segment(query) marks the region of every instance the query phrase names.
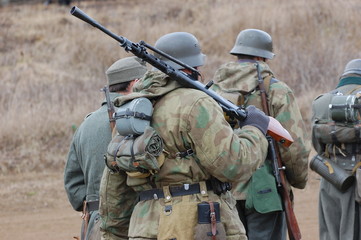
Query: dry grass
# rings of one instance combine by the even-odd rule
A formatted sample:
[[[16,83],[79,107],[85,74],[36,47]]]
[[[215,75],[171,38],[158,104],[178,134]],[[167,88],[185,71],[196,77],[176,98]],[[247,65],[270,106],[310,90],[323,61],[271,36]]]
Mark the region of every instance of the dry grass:
[[[106,83],[104,72],[116,59],[130,55],[117,45],[116,41],[69,14],[70,8],[53,5],[32,4],[0,7],[0,76],[2,84],[0,96],[0,174],[16,171],[37,171],[63,168],[72,134],[72,124],[79,125],[86,114],[97,108],[102,95],[98,90]],[[336,85],[339,76],[348,60],[361,56],[361,31],[357,31],[361,20],[358,16],[360,8],[357,0],[343,0],[329,1],[325,0],[303,1],[272,0],[264,1],[216,0],[186,0],[182,1],[170,0],[121,0],[117,1],[80,1],[78,6],[108,29],[135,42],[143,40],[152,45],[160,35],[175,31],[185,31],[193,33],[200,40],[203,50],[207,55],[207,65],[203,68],[205,80],[210,80],[218,65],[233,59],[229,52],[239,31],[246,28],[258,28],[269,32],[273,36],[276,58],[269,63],[279,79],[283,80],[294,89],[305,120],[309,120],[311,100],[318,94],[330,90]]]

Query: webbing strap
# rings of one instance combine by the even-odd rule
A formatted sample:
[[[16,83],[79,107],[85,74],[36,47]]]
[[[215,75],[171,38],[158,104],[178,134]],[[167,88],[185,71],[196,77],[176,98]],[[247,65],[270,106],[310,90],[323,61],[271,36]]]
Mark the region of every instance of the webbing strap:
[[[116,113],[114,118],[117,120],[118,119],[123,118],[127,118],[132,117],[144,120],[151,121],[152,117],[152,116],[147,115],[141,112],[136,112],[129,110],[131,109],[126,109],[125,111],[119,112]]]
[[[217,226],[216,223],[216,215],[214,205],[214,203],[210,201],[209,203],[210,207],[210,212],[211,224],[211,228],[212,240],[216,240],[217,229],[216,226]]]
[[[354,167],[352,170],[352,174],[354,174],[359,167],[361,167],[361,162],[358,162]]]

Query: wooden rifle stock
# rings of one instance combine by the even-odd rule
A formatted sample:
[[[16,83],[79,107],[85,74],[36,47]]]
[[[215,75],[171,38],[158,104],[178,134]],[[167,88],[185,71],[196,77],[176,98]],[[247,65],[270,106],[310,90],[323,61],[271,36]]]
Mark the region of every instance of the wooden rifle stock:
[[[294,213],[292,205],[286,184],[285,167],[282,162],[282,160],[279,149],[279,146],[271,139],[269,142],[269,147],[271,148],[274,171],[275,176],[278,188],[282,198],[282,201],[285,212],[287,226],[289,238],[291,240],[301,240],[301,233],[297,221],[296,217]],[[259,63],[257,63],[257,68],[259,87],[261,95],[261,99],[263,111],[269,116],[270,114],[268,102],[263,80],[261,77]],[[277,141],[277,136],[273,136],[268,132],[271,137]],[[273,123],[272,126],[276,126]],[[277,121],[278,125],[280,123]]]
[[[100,90],[104,92],[107,104],[107,108],[109,120],[110,127],[112,132],[115,126],[115,122],[114,113],[115,112],[113,103],[111,102],[109,92],[109,88],[107,86],[103,86],[105,87]]]

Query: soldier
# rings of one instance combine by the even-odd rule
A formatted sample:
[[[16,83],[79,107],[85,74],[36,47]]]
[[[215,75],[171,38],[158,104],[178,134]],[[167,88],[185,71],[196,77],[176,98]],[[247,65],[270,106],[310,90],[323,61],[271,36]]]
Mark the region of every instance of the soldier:
[[[279,146],[281,156],[285,166],[287,179],[291,186],[301,189],[305,187],[308,176],[307,164],[310,147],[306,141],[307,137],[303,120],[292,90],[283,82],[277,80],[266,62],[274,57],[271,35],[265,32],[255,29],[247,29],[240,32],[230,53],[237,57],[237,61],[224,64],[215,72],[213,89],[221,95],[239,106],[247,107],[253,105],[267,112],[263,107],[268,107],[270,116],[276,118],[290,133],[295,142],[288,148]],[[246,228],[247,235],[250,240],[259,239],[286,239],[286,225],[284,212],[282,212],[282,203],[280,197],[277,193],[277,189],[273,175],[270,161],[265,161],[264,165],[255,173],[249,181],[240,181],[233,183],[232,191],[237,201],[237,208],[239,212],[239,216]],[[261,92],[266,92],[265,103],[262,103]],[[260,90],[263,81],[264,90]],[[290,189],[291,198],[292,193]]]
[[[105,164],[104,161],[104,155],[106,152],[107,146],[111,139],[111,131],[109,125],[109,120],[107,110],[106,100],[104,100],[99,109],[92,113],[87,115],[83,122],[75,132],[70,148],[64,174],[64,186],[71,204],[76,211],[83,211],[83,225],[81,233],[81,239],[88,239],[91,235],[92,230],[99,234],[98,228],[100,223],[98,211],[99,205],[99,187]],[[146,66],[140,62],[137,58],[131,57],[118,60],[106,71],[109,87],[111,100],[121,95],[129,94],[136,80],[142,77],[146,71]],[[92,239],[100,239],[100,234],[98,237]],[[131,196],[131,191],[128,196]]]
[[[269,121],[268,117],[262,112],[252,107],[248,109],[248,117],[242,124],[243,128],[236,135],[224,117],[222,110],[216,102],[203,92],[193,89],[183,87],[160,71],[148,71],[142,80],[134,86],[134,92],[127,96],[128,100],[133,98],[146,97],[152,101],[154,107],[151,125],[163,140],[164,148],[164,161],[158,160],[161,170],[143,178],[135,178],[128,174],[126,183],[134,189],[139,195],[139,201],[134,208],[130,221],[129,232],[129,239],[210,239],[214,237],[218,239],[247,239],[244,228],[238,217],[233,197],[227,191],[217,192],[217,188],[226,186],[225,182],[238,180],[246,181],[265,158],[268,144],[265,135]],[[204,58],[198,40],[191,34],[183,32],[175,32],[163,36],[157,40],[155,47],[192,67],[197,68],[204,64]],[[161,59],[174,68],[182,71],[186,74],[191,74],[189,70],[156,54]],[[112,161],[114,156],[108,155],[107,161]],[[115,104],[119,106],[123,103],[116,100]],[[122,157],[117,162],[119,168]],[[114,151],[108,148],[108,154]],[[210,211],[214,217],[210,218]]]
[[[359,101],[361,90],[361,59],[355,59],[347,63],[347,64],[336,88],[330,92],[319,96],[312,102],[312,144],[318,154],[310,163],[310,167],[322,176],[320,185],[319,204],[319,240],[351,239],[354,240],[361,238],[360,227],[361,221],[360,200],[360,163],[361,157],[359,119],[361,110],[351,107]],[[326,169],[325,173],[329,173],[332,168],[333,173],[329,179],[327,175],[320,173],[317,168],[325,165]],[[355,174],[357,181],[344,182],[341,187],[341,182],[337,183],[338,179],[354,179]],[[315,166],[320,158],[323,163]],[[340,107],[333,108],[334,104]]]

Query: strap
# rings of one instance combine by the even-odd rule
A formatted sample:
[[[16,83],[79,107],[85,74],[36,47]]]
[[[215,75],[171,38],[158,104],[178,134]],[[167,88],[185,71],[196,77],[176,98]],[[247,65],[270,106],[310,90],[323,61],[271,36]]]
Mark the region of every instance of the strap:
[[[345,95],[349,95],[356,91],[356,90],[361,89],[361,87],[359,86],[358,86],[354,88],[345,94]]]
[[[124,140],[128,139],[129,135],[125,137],[119,142],[118,146],[114,152],[113,157],[114,155],[114,162],[116,162],[116,160],[117,154],[120,148],[122,143],[123,143]]]
[[[88,210],[87,207],[87,203],[85,200],[83,203],[83,208],[81,217],[83,220],[83,231],[85,238],[86,236],[87,231],[88,227],[88,224],[90,219],[90,215]]]
[[[199,184],[200,188],[201,198],[202,201],[208,201],[208,190],[213,188],[212,187],[210,180],[206,182],[202,181]],[[208,184],[211,185],[209,188],[208,186],[207,188],[207,183]]]
[[[329,174],[333,174],[334,172],[334,170],[331,164],[327,161],[326,161],[323,163],[327,166],[329,173]]]
[[[336,135],[336,126],[335,122],[334,122],[330,124],[331,126],[331,131],[330,133],[333,143],[338,144],[339,144],[339,142]]]
[[[354,167],[352,170],[352,174],[354,174],[359,167],[361,167],[361,162],[358,162]]]
[[[137,112],[131,111],[128,107],[126,110],[121,112],[117,112],[115,115],[115,118],[116,120],[122,118],[128,118],[132,117],[137,118],[144,120],[151,121],[152,117],[141,112]]]
[[[133,136],[131,135],[127,135],[129,136],[124,137],[119,143],[117,147],[114,152],[113,157],[113,161],[111,162],[110,163],[111,166],[109,166],[106,155],[104,155],[105,164],[112,173],[120,172],[120,169],[117,164],[116,160],[117,154],[124,140],[128,139]]]
[[[268,98],[269,88],[270,90],[270,85],[275,82],[277,81],[270,81],[273,79],[272,75],[269,75],[267,76],[263,79],[265,91],[266,91],[266,95]]]
[[[168,216],[169,215],[172,213],[172,196],[170,192],[170,188],[169,186],[165,186],[163,187],[164,199],[165,199],[164,202],[165,206],[164,207],[164,214]]]
[[[139,167],[139,162],[135,162],[135,158],[134,149],[135,140],[133,136],[133,140],[130,151],[131,153],[131,162],[128,164],[132,164],[133,166],[134,167]],[[131,168],[132,166],[128,166]]]
[[[264,80],[261,75],[260,65],[258,62],[256,65],[257,70],[258,84],[258,88],[260,92],[261,99],[262,109],[265,114],[269,116],[270,115],[269,106],[269,101],[266,90],[264,82]]]
[[[110,167],[108,163],[107,157],[108,156],[104,155],[104,159],[106,167],[108,168],[110,172],[115,173],[120,172],[120,169],[116,162],[117,161],[111,161],[110,163]]]
[[[90,212],[99,210],[99,201],[91,201],[87,202],[87,210]]]
[[[194,149],[187,149],[186,151],[182,152],[173,153],[165,150],[164,148],[163,151],[163,152],[168,155],[172,158],[187,158],[185,157],[193,155],[196,153],[192,150]]]
[[[214,203],[210,201],[211,202],[208,202],[210,206],[210,212],[211,224],[211,228],[212,240],[216,240],[217,229],[216,220],[216,215],[214,205]]]

